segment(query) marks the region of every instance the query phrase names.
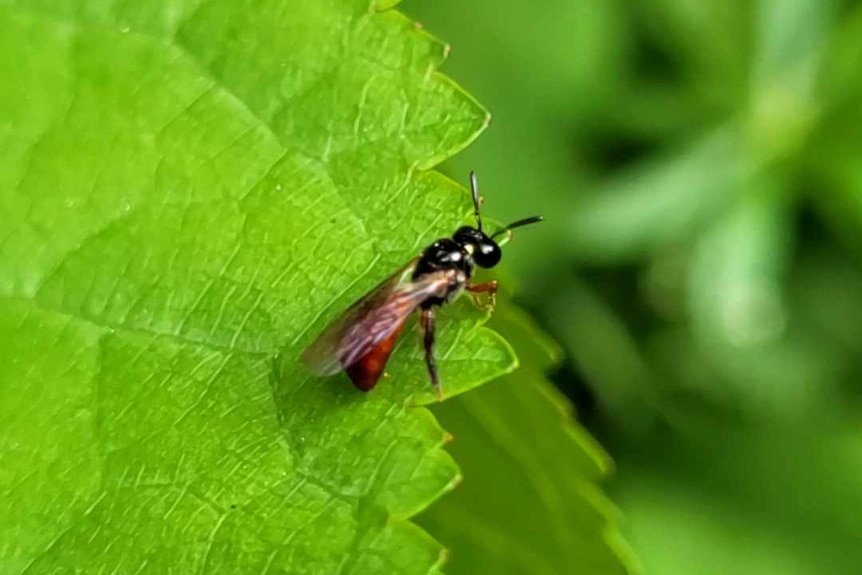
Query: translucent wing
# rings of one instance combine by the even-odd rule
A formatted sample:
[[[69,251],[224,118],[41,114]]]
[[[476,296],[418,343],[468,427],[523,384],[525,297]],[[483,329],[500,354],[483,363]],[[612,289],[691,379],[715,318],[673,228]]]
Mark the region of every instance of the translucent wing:
[[[335,319],[302,354],[302,361],[308,365],[319,375],[330,375],[347,368],[361,359],[401,327],[406,319],[422,302],[432,297],[445,297],[450,287],[457,283],[457,270],[448,270],[431,273],[415,281],[408,279],[418,260],[414,260],[385,280]]]

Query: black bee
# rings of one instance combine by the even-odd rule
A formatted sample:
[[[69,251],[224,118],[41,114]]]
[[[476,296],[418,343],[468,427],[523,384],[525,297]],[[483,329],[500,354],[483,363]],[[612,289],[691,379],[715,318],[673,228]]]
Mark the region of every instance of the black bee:
[[[438,395],[442,397],[434,351],[435,341],[435,308],[456,299],[465,289],[472,294],[487,293],[492,306],[497,289],[497,281],[474,284],[470,283],[475,267],[492,268],[499,263],[502,253],[496,238],[518,227],[543,221],[540,215],[516,221],[488,236],[483,230],[477,178],[472,172],[470,178],[476,227],[463,226],[450,237],[437,240],[411,261],[355,303],[329,325],[303,353],[302,358],[318,375],[330,375],[344,370],[359,390],[368,391],[376,385],[409,315],[415,310],[420,309],[426,363],[431,381]]]

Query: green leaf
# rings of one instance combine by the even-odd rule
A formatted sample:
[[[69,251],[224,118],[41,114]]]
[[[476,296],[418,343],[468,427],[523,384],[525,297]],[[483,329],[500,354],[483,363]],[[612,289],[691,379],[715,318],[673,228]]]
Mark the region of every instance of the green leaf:
[[[4,2],[0,8],[0,337],[0,567],[2,573],[93,572],[144,573],[424,573],[437,570],[442,547],[407,519],[455,484],[459,471],[441,447],[446,435],[426,410],[412,405],[433,400],[419,355],[395,351],[390,378],[369,395],[358,394],[343,376],[318,381],[297,364],[298,355],[328,320],[437,236],[469,216],[469,198],[459,186],[426,169],[467,145],[486,126],[486,112],[436,70],[447,50],[396,12],[369,12],[368,2],[235,2],[60,2]],[[440,332],[440,368],[446,391],[451,396],[513,368],[512,350],[463,305]]]
[[[453,551],[447,570],[454,574],[492,573],[499,574],[601,574],[626,573],[636,571],[631,553],[616,529],[617,512],[596,485],[611,469],[611,461],[584,429],[569,419],[571,407],[543,374],[561,355],[555,345],[522,313],[507,305],[499,307],[492,324],[518,347],[521,369],[488,386],[432,409],[454,436],[451,451],[463,464],[465,483],[422,515],[421,522]]]

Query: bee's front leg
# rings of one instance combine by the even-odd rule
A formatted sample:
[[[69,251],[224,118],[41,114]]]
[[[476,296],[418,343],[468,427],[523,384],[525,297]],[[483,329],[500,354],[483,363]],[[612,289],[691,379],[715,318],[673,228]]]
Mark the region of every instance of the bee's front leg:
[[[470,293],[475,305],[485,310],[493,309],[496,303],[496,296],[498,289],[498,282],[495,280],[491,280],[486,282],[478,284],[467,284],[465,289]],[[489,298],[483,303],[481,302],[478,295],[482,293],[487,293]]]

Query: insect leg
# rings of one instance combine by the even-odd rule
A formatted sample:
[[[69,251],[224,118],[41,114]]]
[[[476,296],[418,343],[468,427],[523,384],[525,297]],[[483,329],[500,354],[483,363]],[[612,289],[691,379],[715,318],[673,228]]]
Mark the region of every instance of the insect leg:
[[[440,386],[435,357],[435,314],[432,307],[422,309],[421,321],[421,325],[423,333],[423,340],[426,364],[432,384],[438,396],[438,400],[442,400],[442,391]]]
[[[490,281],[478,284],[467,284],[466,289],[471,295],[475,304],[484,309],[491,309],[495,306],[496,300],[496,294],[498,290],[498,283],[495,279]],[[476,294],[480,293],[488,293],[488,300],[483,304],[480,303]]]

